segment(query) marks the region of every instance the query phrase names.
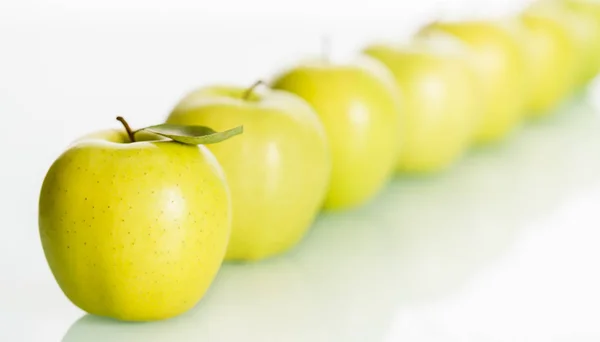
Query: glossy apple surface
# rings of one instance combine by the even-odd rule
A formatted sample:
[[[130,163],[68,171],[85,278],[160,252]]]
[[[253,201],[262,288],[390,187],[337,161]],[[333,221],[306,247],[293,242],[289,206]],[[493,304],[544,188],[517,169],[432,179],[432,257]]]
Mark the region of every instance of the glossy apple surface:
[[[333,165],[331,180],[324,207],[331,210],[339,210],[355,207],[368,201],[384,186],[390,177],[397,162],[401,132],[399,99],[393,77],[385,67],[373,59],[365,57],[356,62],[344,64],[322,60],[305,62],[288,69],[277,75],[272,82],[274,88],[291,92],[303,98],[314,108],[324,126],[331,150]]]
[[[321,207],[328,187],[331,169],[330,155],[324,130],[315,113],[305,101],[289,93],[262,89],[255,91],[234,87],[215,86],[196,90],[182,99],[167,119],[168,123],[195,125],[205,125],[217,130],[244,124],[244,134],[218,144],[208,145],[223,167],[231,190],[233,207],[232,233],[226,256],[226,260],[260,260],[287,251],[298,243],[308,230]]]
[[[475,142],[480,143],[486,143],[498,141],[510,133],[519,123],[523,116],[525,99],[524,92],[524,60],[521,54],[519,44],[512,34],[505,29],[501,23],[493,21],[467,21],[463,22],[435,22],[423,28],[416,37],[429,37],[439,34],[447,34],[459,39],[468,47],[470,53],[466,57],[467,62],[472,66],[479,81],[483,103],[483,115],[475,134]]]
[[[427,172],[440,171],[455,162],[469,146],[472,141],[476,125],[481,116],[477,82],[473,73],[462,57],[461,47],[455,46],[444,48],[436,48],[424,42],[416,42],[406,46],[381,44],[371,46],[365,49],[365,53],[379,60],[391,70],[401,92],[402,100],[403,143],[397,167],[398,172]]]
[[[229,193],[221,167],[206,147],[187,145],[161,139],[130,143],[125,132],[111,130],[93,134],[77,141],[53,163],[45,178],[39,199],[39,227],[42,244],[49,265],[61,289],[73,303],[88,313],[130,321],[146,321],[170,318],[186,311],[195,305],[208,289],[222,262],[230,233],[231,213]]]

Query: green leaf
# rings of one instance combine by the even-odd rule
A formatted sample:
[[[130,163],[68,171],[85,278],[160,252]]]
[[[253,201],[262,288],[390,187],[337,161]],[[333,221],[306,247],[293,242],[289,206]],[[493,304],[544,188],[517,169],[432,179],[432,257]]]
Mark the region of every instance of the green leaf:
[[[194,126],[171,124],[159,124],[161,125],[152,126],[140,129],[139,131],[145,131],[169,138],[177,142],[193,145],[206,144],[211,144],[220,142],[230,138],[243,132],[243,126],[238,126],[234,128],[220,132],[217,132],[210,128],[205,126]]]

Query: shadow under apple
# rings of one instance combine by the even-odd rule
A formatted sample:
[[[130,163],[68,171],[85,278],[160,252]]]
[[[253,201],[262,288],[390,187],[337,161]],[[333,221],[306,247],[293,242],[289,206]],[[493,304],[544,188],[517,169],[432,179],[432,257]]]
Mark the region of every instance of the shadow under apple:
[[[446,172],[431,177],[402,177],[394,180],[369,204],[347,213],[323,213],[300,246],[286,254],[260,263],[224,265],[207,295],[196,308],[177,318],[160,322],[129,324],[87,315],[75,322],[64,337],[63,342],[126,341],[168,342],[215,341],[378,341],[383,339],[396,310],[433,301],[461,290],[471,279],[503,255],[517,236],[533,220],[553,210],[567,197],[599,178],[600,158],[592,164],[588,159],[591,151],[600,150],[599,121],[585,109],[581,114],[567,108],[538,126],[528,127],[500,145],[469,153],[462,161]]]

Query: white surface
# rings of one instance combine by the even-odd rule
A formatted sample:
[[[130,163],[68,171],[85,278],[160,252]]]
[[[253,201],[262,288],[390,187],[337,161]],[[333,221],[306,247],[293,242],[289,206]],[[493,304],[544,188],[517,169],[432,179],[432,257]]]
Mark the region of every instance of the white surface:
[[[323,33],[332,36],[334,55],[346,56],[374,39],[404,38],[410,30],[434,16],[505,11],[520,6],[520,1],[382,1],[244,1],[102,1],[0,1],[0,112],[2,117],[0,195],[0,341],[310,341],[600,341],[600,279],[598,275],[600,204],[600,122],[589,102],[597,101],[598,96],[576,100],[547,121],[529,125],[498,147],[473,152],[449,172],[432,178],[395,180],[372,204],[351,213],[323,216],[300,247],[282,258],[254,265],[226,265],[205,300],[190,313],[178,319],[155,324],[133,325],[117,324],[85,316],[62,295],[46,265],[37,234],[37,197],[46,169],[71,140],[84,133],[113,125],[116,114],[126,116],[135,127],[158,122],[184,92],[198,85],[219,82],[252,83],[255,79],[268,77],[280,67],[305,55],[318,54]]]

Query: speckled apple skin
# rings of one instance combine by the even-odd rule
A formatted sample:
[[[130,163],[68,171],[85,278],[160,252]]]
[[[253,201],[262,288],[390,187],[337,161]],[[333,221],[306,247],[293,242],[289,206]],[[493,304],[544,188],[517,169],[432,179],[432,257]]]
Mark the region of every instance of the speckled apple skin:
[[[231,230],[231,208],[229,191],[222,170],[215,158],[205,147],[180,144],[169,141],[148,141],[128,143],[126,134],[116,131],[107,131],[84,138],[76,142],[53,163],[44,181],[39,202],[39,230],[44,251],[49,265],[61,289],[73,303],[88,313],[130,321],[144,321],[166,319],[182,313],[193,307],[205,293],[222,263]]]

